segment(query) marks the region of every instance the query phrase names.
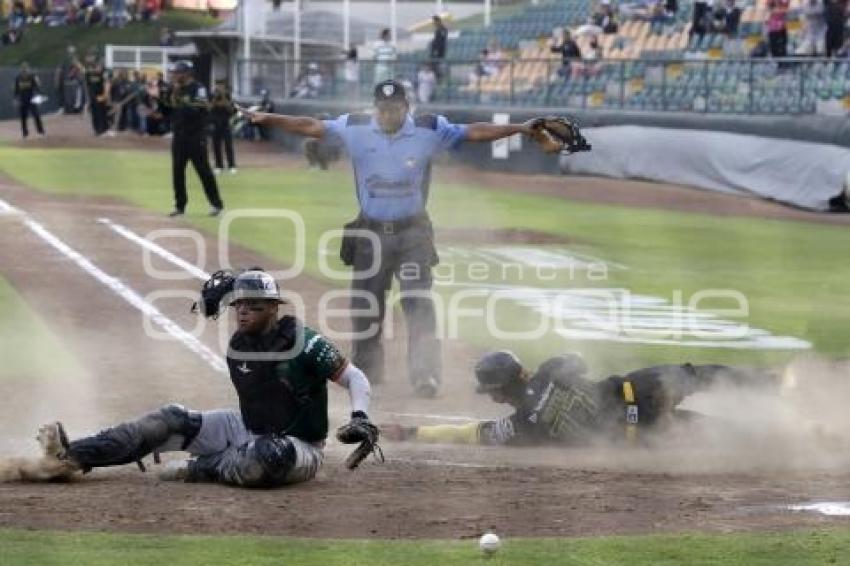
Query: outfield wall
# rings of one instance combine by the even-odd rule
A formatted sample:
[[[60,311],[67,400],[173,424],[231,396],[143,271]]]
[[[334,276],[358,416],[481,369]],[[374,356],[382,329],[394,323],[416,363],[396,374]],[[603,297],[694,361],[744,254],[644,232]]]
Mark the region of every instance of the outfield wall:
[[[633,113],[606,111],[577,111],[568,113],[577,118],[594,150],[589,153],[557,159],[541,153],[524,141],[495,149],[491,144],[466,144],[451,154],[451,158],[487,170],[548,174],[573,173],[668,182],[723,192],[757,196],[808,209],[826,210],[828,199],[840,191],[850,166],[850,120],[843,116],[737,116],[684,113]],[[521,121],[540,114],[564,113],[564,109],[442,106],[419,107],[419,112],[438,112],[457,122],[492,121],[494,114],[508,114],[511,121]],[[279,113],[315,115],[326,111],[333,115],[358,109],[351,106],[324,101],[318,102],[283,100],[276,106]],[[291,151],[301,147],[291,136],[279,136],[280,141]],[[507,159],[493,158],[499,150],[508,152]]]

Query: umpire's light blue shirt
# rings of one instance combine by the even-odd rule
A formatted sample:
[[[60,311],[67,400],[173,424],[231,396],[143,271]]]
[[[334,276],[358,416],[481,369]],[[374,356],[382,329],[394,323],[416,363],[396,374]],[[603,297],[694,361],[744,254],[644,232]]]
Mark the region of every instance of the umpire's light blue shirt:
[[[353,163],[358,198],[363,215],[370,220],[391,221],[403,219],[424,212],[427,200],[432,158],[440,151],[456,147],[466,139],[467,126],[452,124],[443,116],[413,119],[409,114],[401,129],[391,136],[382,132],[374,116],[344,114],[336,119],[324,121],[326,136],[342,142],[351,158]]]

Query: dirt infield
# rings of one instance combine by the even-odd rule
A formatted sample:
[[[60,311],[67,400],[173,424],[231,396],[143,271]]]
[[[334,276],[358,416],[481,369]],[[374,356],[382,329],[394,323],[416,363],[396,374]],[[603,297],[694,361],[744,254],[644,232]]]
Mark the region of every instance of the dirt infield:
[[[132,466],[95,472],[72,483],[40,485],[0,484],[0,527],[74,529],[174,533],[244,533],[317,537],[448,538],[476,536],[490,527],[507,536],[568,536],[660,532],[780,530],[804,526],[845,525],[849,519],[787,511],[787,505],[817,500],[850,500],[850,456],[822,461],[762,444],[765,454],[744,456],[754,443],[724,456],[690,447],[682,438],[665,449],[527,449],[501,450],[478,447],[423,447],[387,442],[385,464],[368,463],[352,474],[341,467],[346,449],[330,441],[325,466],[317,481],[288,489],[255,492],[217,486],[162,483]],[[23,219],[31,218],[102,270],[142,296],[158,290],[195,290],[198,280],[157,282],[144,273],[140,247],[113,234],[98,218],[107,217],[140,235],[165,226],[164,218],[114,201],[57,198],[0,179],[0,198],[27,214],[0,214],[0,263],[3,275],[79,359],[86,371],[80,379],[37,380],[25,375],[0,383],[0,455],[35,453],[34,432],[40,423],[61,418],[72,435],[83,434],[172,401],[200,410],[236,404],[228,378],[175,340],[152,340],[144,333],[141,313],[26,228]],[[438,400],[413,399],[404,380],[404,334],[402,328],[388,347],[391,380],[374,391],[374,418],[428,422],[432,415],[492,417],[502,412],[474,394],[468,371],[479,352],[462,342],[445,343],[445,386]],[[670,207],[704,211],[708,200],[725,211],[814,221],[826,218],[765,203],[677,188],[640,187],[670,196]],[[74,135],[72,119],[47,121],[51,138],[26,142],[35,145],[91,144],[101,147],[164,149],[163,140],[94,140]],[[551,242],[547,234],[505,232],[492,234],[458,233],[443,235],[453,241]],[[591,195],[621,195],[627,205],[636,184],[592,179],[576,184]],[[326,287],[303,275],[286,284],[305,298],[307,323],[314,319],[316,300]],[[192,328],[196,320],[183,300],[166,300],[157,306],[182,328]],[[259,166],[279,159],[273,150],[251,152],[243,143],[241,163]],[[332,427],[345,420],[347,403],[344,393],[332,387]],[[245,249],[232,250],[238,263],[275,266]],[[183,258],[194,257],[189,241],[172,240],[168,249]],[[217,351],[216,325],[210,325],[201,336],[204,344]],[[532,179],[540,192],[554,191],[558,180]],[[214,257],[215,237],[204,238],[209,257]],[[506,182],[480,173],[475,180]],[[469,170],[453,170],[452,175],[473,175]],[[50,355],[33,345],[33,355]],[[7,122],[0,132],[15,132]]]

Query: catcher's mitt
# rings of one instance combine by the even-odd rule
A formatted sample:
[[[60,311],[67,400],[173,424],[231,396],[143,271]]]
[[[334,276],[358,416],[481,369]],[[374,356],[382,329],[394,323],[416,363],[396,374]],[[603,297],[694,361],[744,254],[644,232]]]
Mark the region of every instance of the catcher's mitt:
[[[204,283],[201,292],[201,299],[193,304],[191,310],[193,312],[199,312],[207,318],[216,319],[220,313],[220,304],[224,297],[232,291],[235,278],[233,271],[221,270],[212,274],[209,280]]]
[[[337,430],[336,437],[342,444],[360,444],[349,456],[345,462],[347,468],[353,470],[370,454],[374,452],[380,461],[384,460],[383,453],[377,442],[379,434],[378,428],[370,422],[365,413],[358,411],[353,413],[350,421]]]
[[[532,131],[531,136],[541,147],[545,153],[559,153],[570,154],[583,151],[591,151],[591,146],[581,134],[578,126],[568,118],[557,116],[542,117],[534,118],[527,123]]]

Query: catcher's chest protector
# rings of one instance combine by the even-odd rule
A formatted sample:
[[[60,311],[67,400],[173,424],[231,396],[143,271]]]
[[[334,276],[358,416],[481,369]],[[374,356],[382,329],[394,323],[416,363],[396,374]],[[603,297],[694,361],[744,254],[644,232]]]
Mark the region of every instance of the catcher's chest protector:
[[[285,317],[279,322],[278,335],[266,343],[244,339],[237,334],[231,342],[227,360],[231,379],[238,395],[244,424],[252,433],[261,434],[277,433],[294,435],[308,442],[322,441],[327,433],[327,389],[325,380],[316,378],[305,371],[296,353],[290,351],[293,345],[296,322],[293,317]],[[276,352],[283,353],[277,359],[265,360],[253,360],[251,354],[266,354]]]

